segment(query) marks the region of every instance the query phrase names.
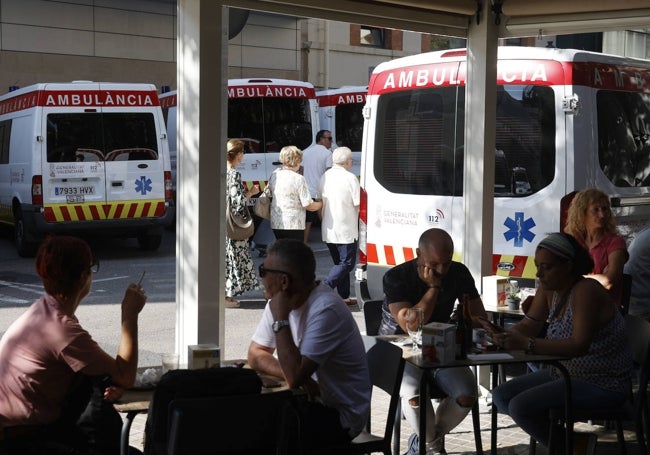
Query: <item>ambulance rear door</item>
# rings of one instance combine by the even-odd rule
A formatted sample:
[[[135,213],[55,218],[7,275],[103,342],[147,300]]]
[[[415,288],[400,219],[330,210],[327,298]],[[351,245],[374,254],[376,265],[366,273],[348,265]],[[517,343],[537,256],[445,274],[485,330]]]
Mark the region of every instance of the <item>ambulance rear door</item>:
[[[47,84],[45,92],[43,134],[46,139],[46,151],[43,155],[43,194],[46,222],[82,223],[99,220],[127,221],[126,225],[132,224],[133,220],[164,215],[165,190],[164,165],[159,127],[160,118],[156,114],[158,100],[155,88],[147,85],[131,86],[124,84],[103,84],[86,82],[69,84]],[[88,230],[93,225],[84,225]]]

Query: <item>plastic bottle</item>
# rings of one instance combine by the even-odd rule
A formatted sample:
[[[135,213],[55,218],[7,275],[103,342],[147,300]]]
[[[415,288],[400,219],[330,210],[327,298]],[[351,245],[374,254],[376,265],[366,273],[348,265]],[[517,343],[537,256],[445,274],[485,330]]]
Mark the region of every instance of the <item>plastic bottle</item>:
[[[469,295],[464,293],[463,298],[463,310],[462,315],[465,322],[466,332],[465,344],[467,353],[471,353],[471,348],[473,344],[472,337],[473,330],[473,326],[471,310],[469,302]]]

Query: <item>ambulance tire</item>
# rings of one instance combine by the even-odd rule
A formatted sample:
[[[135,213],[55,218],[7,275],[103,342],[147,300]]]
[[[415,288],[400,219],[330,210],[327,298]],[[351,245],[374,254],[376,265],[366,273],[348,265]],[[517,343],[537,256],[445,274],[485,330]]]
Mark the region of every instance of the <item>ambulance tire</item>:
[[[158,249],[162,242],[162,233],[152,233],[146,232],[138,235],[137,239],[139,244],[140,248],[145,251],[154,251]]]
[[[38,247],[38,243],[26,240],[25,227],[24,221],[21,210],[19,209],[14,212],[14,242],[19,256],[28,258],[35,256]]]

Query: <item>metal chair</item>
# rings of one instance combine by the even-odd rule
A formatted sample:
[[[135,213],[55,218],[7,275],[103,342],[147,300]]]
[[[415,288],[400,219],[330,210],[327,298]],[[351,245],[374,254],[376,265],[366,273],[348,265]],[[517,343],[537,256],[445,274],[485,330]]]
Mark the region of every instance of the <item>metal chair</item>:
[[[632,284],[633,278],[631,274],[624,273],[622,277],[622,281],[621,302],[621,311],[623,315],[627,315],[629,311],[629,307],[630,303],[631,295]]]
[[[405,362],[401,348],[391,343],[372,336],[363,336],[371,382],[373,386],[381,389],[390,396],[390,400],[383,435],[376,435],[371,432],[370,415],[368,419],[367,428],[348,444],[309,451],[310,454],[325,453],[364,453],[381,452],[385,455],[391,455],[391,439],[400,401],[399,393]]]
[[[382,316],[382,310],[383,300],[370,300],[365,302],[363,308],[365,325],[366,327],[366,335],[373,336],[378,335],[380,325]]]

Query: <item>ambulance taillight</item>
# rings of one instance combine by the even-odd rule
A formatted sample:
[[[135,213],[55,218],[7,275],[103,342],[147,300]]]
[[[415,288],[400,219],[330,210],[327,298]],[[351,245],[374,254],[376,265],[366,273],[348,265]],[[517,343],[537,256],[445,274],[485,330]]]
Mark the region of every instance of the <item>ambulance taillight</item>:
[[[32,198],[32,205],[43,205],[43,196],[42,175],[34,175],[32,178],[31,192]]]
[[[164,177],[165,199],[169,200],[173,198],[173,191],[172,176],[171,171],[164,171]]]
[[[359,253],[358,264],[363,265],[367,265],[367,194],[363,187],[360,190],[360,200],[359,223],[359,234],[358,245]]]

